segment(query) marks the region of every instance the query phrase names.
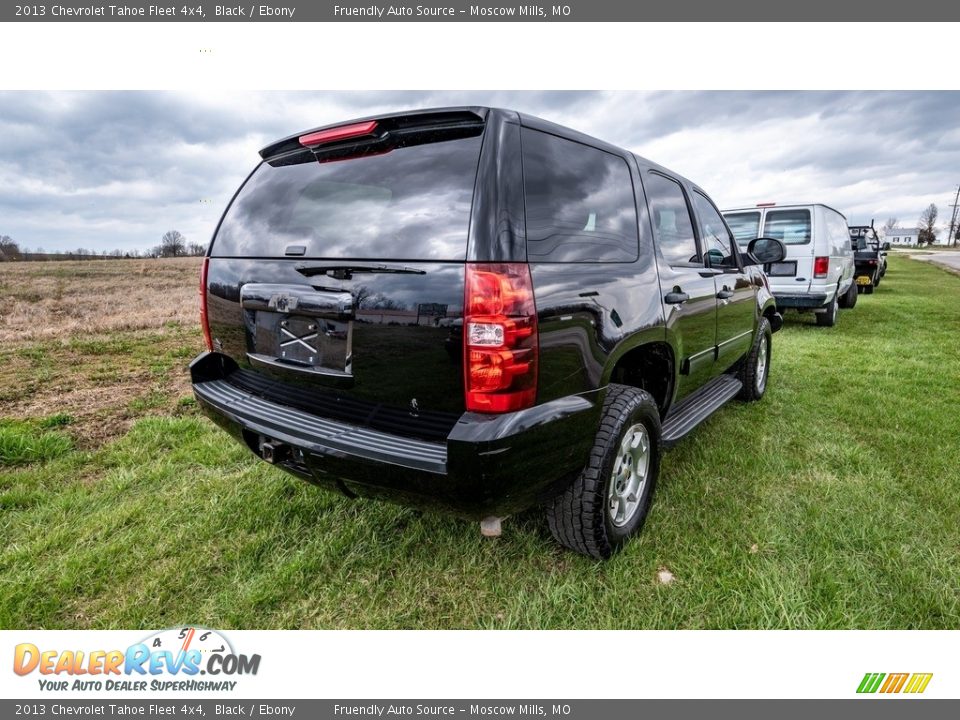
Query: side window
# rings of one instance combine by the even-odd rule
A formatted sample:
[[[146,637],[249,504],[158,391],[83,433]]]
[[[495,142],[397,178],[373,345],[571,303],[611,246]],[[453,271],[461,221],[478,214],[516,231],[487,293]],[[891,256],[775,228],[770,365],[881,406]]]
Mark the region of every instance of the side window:
[[[849,254],[851,246],[849,240],[849,230],[845,219],[837,213],[830,212],[828,218],[828,225],[830,229],[831,238],[834,249],[834,254],[839,255]]]
[[[660,174],[650,172],[645,179],[645,189],[658,244],[667,263],[673,265],[700,263],[692,222],[683,191],[679,183]]]
[[[638,226],[634,190],[629,167],[623,158],[599,149],[536,131],[523,129],[522,146],[528,257],[531,262],[630,262],[638,258]]]
[[[704,195],[696,191],[693,194],[693,201],[700,224],[701,237],[703,246],[705,264],[711,267],[739,267],[733,248],[733,238],[724,223],[719,213],[713,205]]]

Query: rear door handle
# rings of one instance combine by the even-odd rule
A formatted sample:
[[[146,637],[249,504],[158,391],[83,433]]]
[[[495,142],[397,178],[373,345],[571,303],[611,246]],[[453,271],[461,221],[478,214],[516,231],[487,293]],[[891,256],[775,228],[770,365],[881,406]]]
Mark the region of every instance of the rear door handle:
[[[725,288],[717,293],[716,297],[719,299],[728,299],[734,296],[734,292],[726,288]]]
[[[664,302],[671,304],[681,304],[689,300],[689,295],[683,292],[674,291],[667,293],[664,297]]]
[[[346,291],[318,291],[308,285],[259,284],[247,283],[241,289],[241,306],[246,310],[267,311],[281,313],[294,313],[298,315],[345,321],[354,319],[355,305],[351,293]]]

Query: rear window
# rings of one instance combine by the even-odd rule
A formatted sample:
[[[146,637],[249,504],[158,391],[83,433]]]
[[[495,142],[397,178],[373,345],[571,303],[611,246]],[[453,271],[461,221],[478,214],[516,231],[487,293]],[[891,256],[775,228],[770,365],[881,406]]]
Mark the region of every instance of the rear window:
[[[465,260],[468,230],[482,137],[477,136],[395,148],[387,152],[321,163],[308,156],[302,162],[274,167],[267,163],[261,164],[240,191],[224,218],[212,247],[213,256],[242,257],[283,257],[288,246],[305,246],[305,257],[349,259]]]
[[[756,211],[751,212],[737,213],[725,213],[724,216],[738,244],[743,247],[746,247],[748,243],[759,236],[760,212]]]
[[[787,245],[797,245],[810,243],[811,237],[811,215],[809,210],[804,209],[796,210],[768,210],[765,218],[763,236],[780,240]]]
[[[628,165],[623,158],[600,149],[525,128],[522,132],[522,153],[526,217],[528,259],[532,262],[629,262],[638,258],[638,228],[633,186]]]

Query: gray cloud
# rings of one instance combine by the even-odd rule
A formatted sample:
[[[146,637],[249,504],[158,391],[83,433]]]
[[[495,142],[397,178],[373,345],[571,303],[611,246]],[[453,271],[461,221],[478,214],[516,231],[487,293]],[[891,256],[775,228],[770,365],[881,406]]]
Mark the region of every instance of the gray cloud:
[[[143,249],[155,245],[166,230],[178,229],[193,241],[206,243],[232,193],[258,160],[257,150],[269,141],[303,129],[360,116],[407,108],[468,104],[510,107],[553,120],[625,147],[690,177],[710,192],[721,207],[772,201],[808,200],[826,202],[845,212],[852,223],[895,216],[912,225],[926,204],[937,203],[944,217],[950,193],[960,179],[960,92],[418,92],[390,91],[338,93],[0,92],[0,232],[31,248]]]

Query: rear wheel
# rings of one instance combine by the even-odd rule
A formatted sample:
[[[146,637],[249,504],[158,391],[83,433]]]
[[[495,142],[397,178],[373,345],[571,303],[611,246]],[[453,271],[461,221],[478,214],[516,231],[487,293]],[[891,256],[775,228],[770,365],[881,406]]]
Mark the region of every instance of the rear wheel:
[[[855,282],[851,282],[848,290],[840,300],[840,308],[851,309],[856,305],[858,297],[858,288]]]
[[[630,537],[641,529],[649,510],[659,470],[661,434],[659,412],[655,401],[650,394],[638,388],[612,384],[608,388],[599,429],[586,466],[570,486],[546,506],[546,513],[551,532],[560,545],[597,559],[607,559],[620,549]]]
[[[831,327],[835,325],[838,312],[838,302],[837,293],[835,293],[825,312],[818,313],[816,317],[817,326]]]
[[[871,282],[871,284],[865,285],[863,287],[863,292],[866,294],[872,294],[874,291],[874,286]]]
[[[738,376],[743,386],[737,397],[742,400],[749,401],[759,400],[764,394],[768,379],[772,339],[772,333],[770,324],[767,318],[763,317],[760,321],[755,339],[750,351],[743,360]]]

